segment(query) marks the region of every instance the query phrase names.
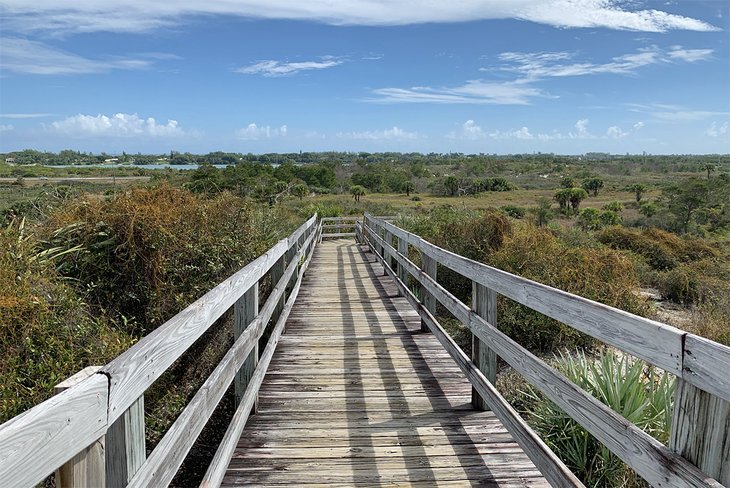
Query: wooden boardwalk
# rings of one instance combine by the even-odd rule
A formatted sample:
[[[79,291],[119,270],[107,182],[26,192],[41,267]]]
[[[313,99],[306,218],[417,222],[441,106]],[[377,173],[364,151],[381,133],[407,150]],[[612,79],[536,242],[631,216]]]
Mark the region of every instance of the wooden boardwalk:
[[[257,413],[249,418],[227,470],[222,486],[291,486],[310,485],[333,486],[462,486],[545,487],[548,483],[492,413],[473,410],[470,403],[471,385],[432,334],[420,331],[420,318],[404,298],[397,297],[395,283],[382,276],[382,266],[350,240],[326,241],[318,246],[261,388]]]

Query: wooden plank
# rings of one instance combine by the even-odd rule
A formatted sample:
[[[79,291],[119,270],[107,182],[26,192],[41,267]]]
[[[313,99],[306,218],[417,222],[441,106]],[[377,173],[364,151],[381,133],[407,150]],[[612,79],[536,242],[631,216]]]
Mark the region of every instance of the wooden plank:
[[[74,455],[72,459],[57,469],[55,475],[55,484],[56,488],[84,487],[106,487],[105,464],[105,439],[103,435],[89,446]],[[54,394],[58,394],[78,384],[82,381],[97,373],[102,366],[88,366],[54,387]]]
[[[670,442],[671,449],[726,486],[730,486],[730,403],[718,397],[704,391],[680,378],[677,383]]]
[[[67,462],[77,453],[96,442],[107,431],[108,378],[102,374],[94,374],[75,386],[30,409],[0,426],[0,486],[16,487],[33,486],[41,482],[57,468]]]
[[[487,401],[496,415],[507,427],[509,431],[550,483],[554,486],[573,486],[580,487],[584,486],[528,425],[485,377],[482,373],[443,329],[435,318],[416,298],[405,286],[397,282],[405,296],[419,313],[439,341],[462,370],[481,396]],[[376,254],[378,261],[382,260],[382,256]]]
[[[426,253],[422,252],[421,256],[423,271],[435,281],[437,280],[437,261]],[[437,303],[434,296],[426,289],[422,287],[421,292],[421,302],[424,306],[431,314],[435,315]],[[430,330],[427,324],[422,319],[421,324],[421,330],[425,332]]]
[[[107,487],[121,488],[125,487],[144,463],[146,457],[145,434],[144,397],[140,397],[130,408],[109,427],[106,436],[106,481]]]
[[[215,287],[192,304],[105,366],[104,371],[110,378],[110,398],[109,411],[110,423],[119,418],[170,365],[178,358],[228,309],[282,257],[288,248],[288,239],[282,239],[264,254]],[[293,235],[297,235],[316,224],[316,215],[303,224]]]
[[[730,402],[730,353],[730,347],[725,346],[693,334],[687,334],[685,338],[683,360],[683,378],[692,384],[726,401]]]
[[[473,281],[472,286],[472,308],[475,313],[483,318],[493,325],[497,326],[497,295],[491,290]],[[487,380],[494,385],[496,383],[497,367],[497,354],[476,336],[472,333],[472,351],[471,358],[477,367],[484,375]],[[476,389],[472,389],[472,403],[476,409],[485,410],[489,409],[487,402],[479,395]]]
[[[230,459],[254,405],[265,374],[279,340],[289,313],[293,307],[300,288],[303,276],[314,252],[315,246],[310,249],[309,254],[298,273],[298,278],[282,313],[277,322],[267,345],[251,377],[247,388],[235,413],[201,482],[200,486],[206,488],[219,487],[224,477]],[[307,247],[303,246],[303,250]]]
[[[470,279],[511,299],[644,360],[681,377],[682,344],[685,333],[679,329],[648,319],[554,288],[529,280],[463,257],[438,247],[409,232],[403,230],[388,222],[373,220],[379,225],[390,230],[394,235],[405,238],[410,244],[434,257],[439,263]]]
[[[234,306],[234,339],[238,338],[246,328],[254,324],[255,319],[259,312],[259,285],[258,282],[247,290]],[[255,369],[258,361],[259,350],[257,342],[235,377],[235,387],[236,405],[239,405]]]
[[[293,259],[273,289],[265,305],[256,319],[256,324],[245,329],[170,428],[129,484],[130,487],[167,486],[173,477],[238,371],[258,340],[284,294],[290,278],[298,267],[298,259]],[[310,234],[309,240],[313,240],[314,234]],[[303,247],[298,255],[304,251]]]

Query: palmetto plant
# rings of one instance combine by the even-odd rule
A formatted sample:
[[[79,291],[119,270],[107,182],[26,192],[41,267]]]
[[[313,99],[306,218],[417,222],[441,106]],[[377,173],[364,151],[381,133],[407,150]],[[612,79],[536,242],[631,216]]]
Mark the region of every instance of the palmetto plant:
[[[674,378],[656,371],[642,362],[607,349],[594,359],[581,352],[571,355],[561,354],[557,366],[569,379],[634,424],[662,442],[668,442],[674,393]],[[646,485],[623,462],[553,403],[531,389],[528,393],[536,405],[529,414],[530,422],[548,444],[582,480],[589,487],[637,487]]]

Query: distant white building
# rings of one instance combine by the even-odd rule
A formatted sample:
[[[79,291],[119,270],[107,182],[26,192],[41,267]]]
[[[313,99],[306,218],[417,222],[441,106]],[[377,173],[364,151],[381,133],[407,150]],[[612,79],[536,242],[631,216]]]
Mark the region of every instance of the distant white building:
[[[11,157],[7,158],[5,160],[6,165],[7,164],[15,164],[15,158]]]

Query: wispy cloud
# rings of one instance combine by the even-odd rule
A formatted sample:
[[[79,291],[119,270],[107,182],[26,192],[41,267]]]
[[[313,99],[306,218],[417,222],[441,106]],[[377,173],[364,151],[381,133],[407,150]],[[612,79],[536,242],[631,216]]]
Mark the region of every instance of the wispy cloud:
[[[245,74],[258,74],[269,77],[285,76],[295,74],[303,71],[327,69],[342,64],[342,60],[333,58],[334,57],[326,56],[319,61],[286,62],[273,60],[265,60],[257,62],[248,66],[235,69],[234,72]]]
[[[481,71],[492,71],[496,69],[518,73],[527,80],[536,80],[553,77],[561,77],[603,74],[633,74],[640,68],[660,63],[683,62],[695,62],[709,59],[713,53],[714,49],[685,49],[681,46],[673,46],[666,51],[654,46],[634,52],[614,57],[609,62],[599,63],[586,61],[574,62],[575,54],[568,52],[546,52],[530,53],[506,52],[499,55],[499,59],[510,64],[499,67],[482,68]]]
[[[520,82],[488,82],[480,80],[471,80],[460,86],[452,87],[421,87],[399,88],[382,88],[373,90],[373,94],[377,97],[367,100],[372,102],[387,103],[429,103],[452,104],[506,104],[527,105],[533,97],[553,97],[539,89]]]
[[[11,119],[25,119],[52,117],[54,114],[49,113],[0,113],[0,118]]]
[[[112,137],[137,137],[141,136],[152,137],[178,137],[195,134],[191,131],[185,131],[181,128],[176,120],[169,120],[165,123],[159,123],[153,117],[142,118],[135,114],[118,113],[110,116],[100,114],[95,116],[82,114],[71,116],[44,126],[49,131],[73,137],[93,137],[97,136]]]
[[[629,103],[628,106],[630,111],[647,114],[660,121],[669,122],[685,122],[705,120],[714,117],[725,116],[730,115],[730,112],[703,110],[692,109],[676,105],[657,103],[648,104],[638,103]]]
[[[17,38],[6,38],[0,38],[2,45],[2,61],[0,69],[21,74],[48,75],[72,75],[81,74],[104,73],[114,70],[135,70],[146,69],[152,66],[152,61],[148,59],[132,58],[122,58],[103,60],[89,59],[79,55],[56,49],[43,43]]]
[[[408,0],[396,2],[364,0],[313,0],[305,2],[292,2],[288,0],[251,0],[236,2],[225,0],[189,0],[182,2],[151,2],[144,0],[118,0],[114,2],[100,2],[92,0],[62,0],[35,2],[24,0],[4,0],[2,18],[4,28],[17,32],[51,32],[56,34],[103,31],[118,32],[144,32],[177,24],[197,15],[218,15],[254,18],[306,20],[336,25],[398,25],[440,22],[458,22],[495,19],[518,19],[563,28],[602,28],[649,32],[662,32],[671,30],[714,31],[716,27],[704,21],[655,9],[643,10],[631,8],[637,3],[619,0],[467,0],[459,3],[457,8],[449,2]]]
[[[10,131],[14,129],[14,126],[10,124],[0,124],[0,132],[5,132]]]
[[[344,139],[367,140],[414,140],[422,137],[416,132],[409,132],[395,126],[393,128],[379,131],[346,132],[338,132],[336,137]]]
[[[249,125],[236,131],[236,137],[243,140],[256,140],[269,139],[277,137],[283,137],[287,136],[288,130],[287,126],[283,125],[277,128],[266,125],[264,126],[260,126],[255,123],[250,123]]]
[[[500,140],[512,139],[521,140],[535,140],[544,142],[548,141],[568,139],[621,139],[629,136],[644,126],[643,122],[639,122],[633,125],[633,130],[625,130],[618,126],[609,126],[604,135],[598,136],[588,130],[589,119],[580,119],[574,124],[573,129],[565,133],[555,129],[550,132],[533,132],[526,125],[515,129],[502,129],[490,131],[485,130],[471,119],[462,124],[460,131],[454,131],[447,134],[446,139],[475,140],[491,139]]]

